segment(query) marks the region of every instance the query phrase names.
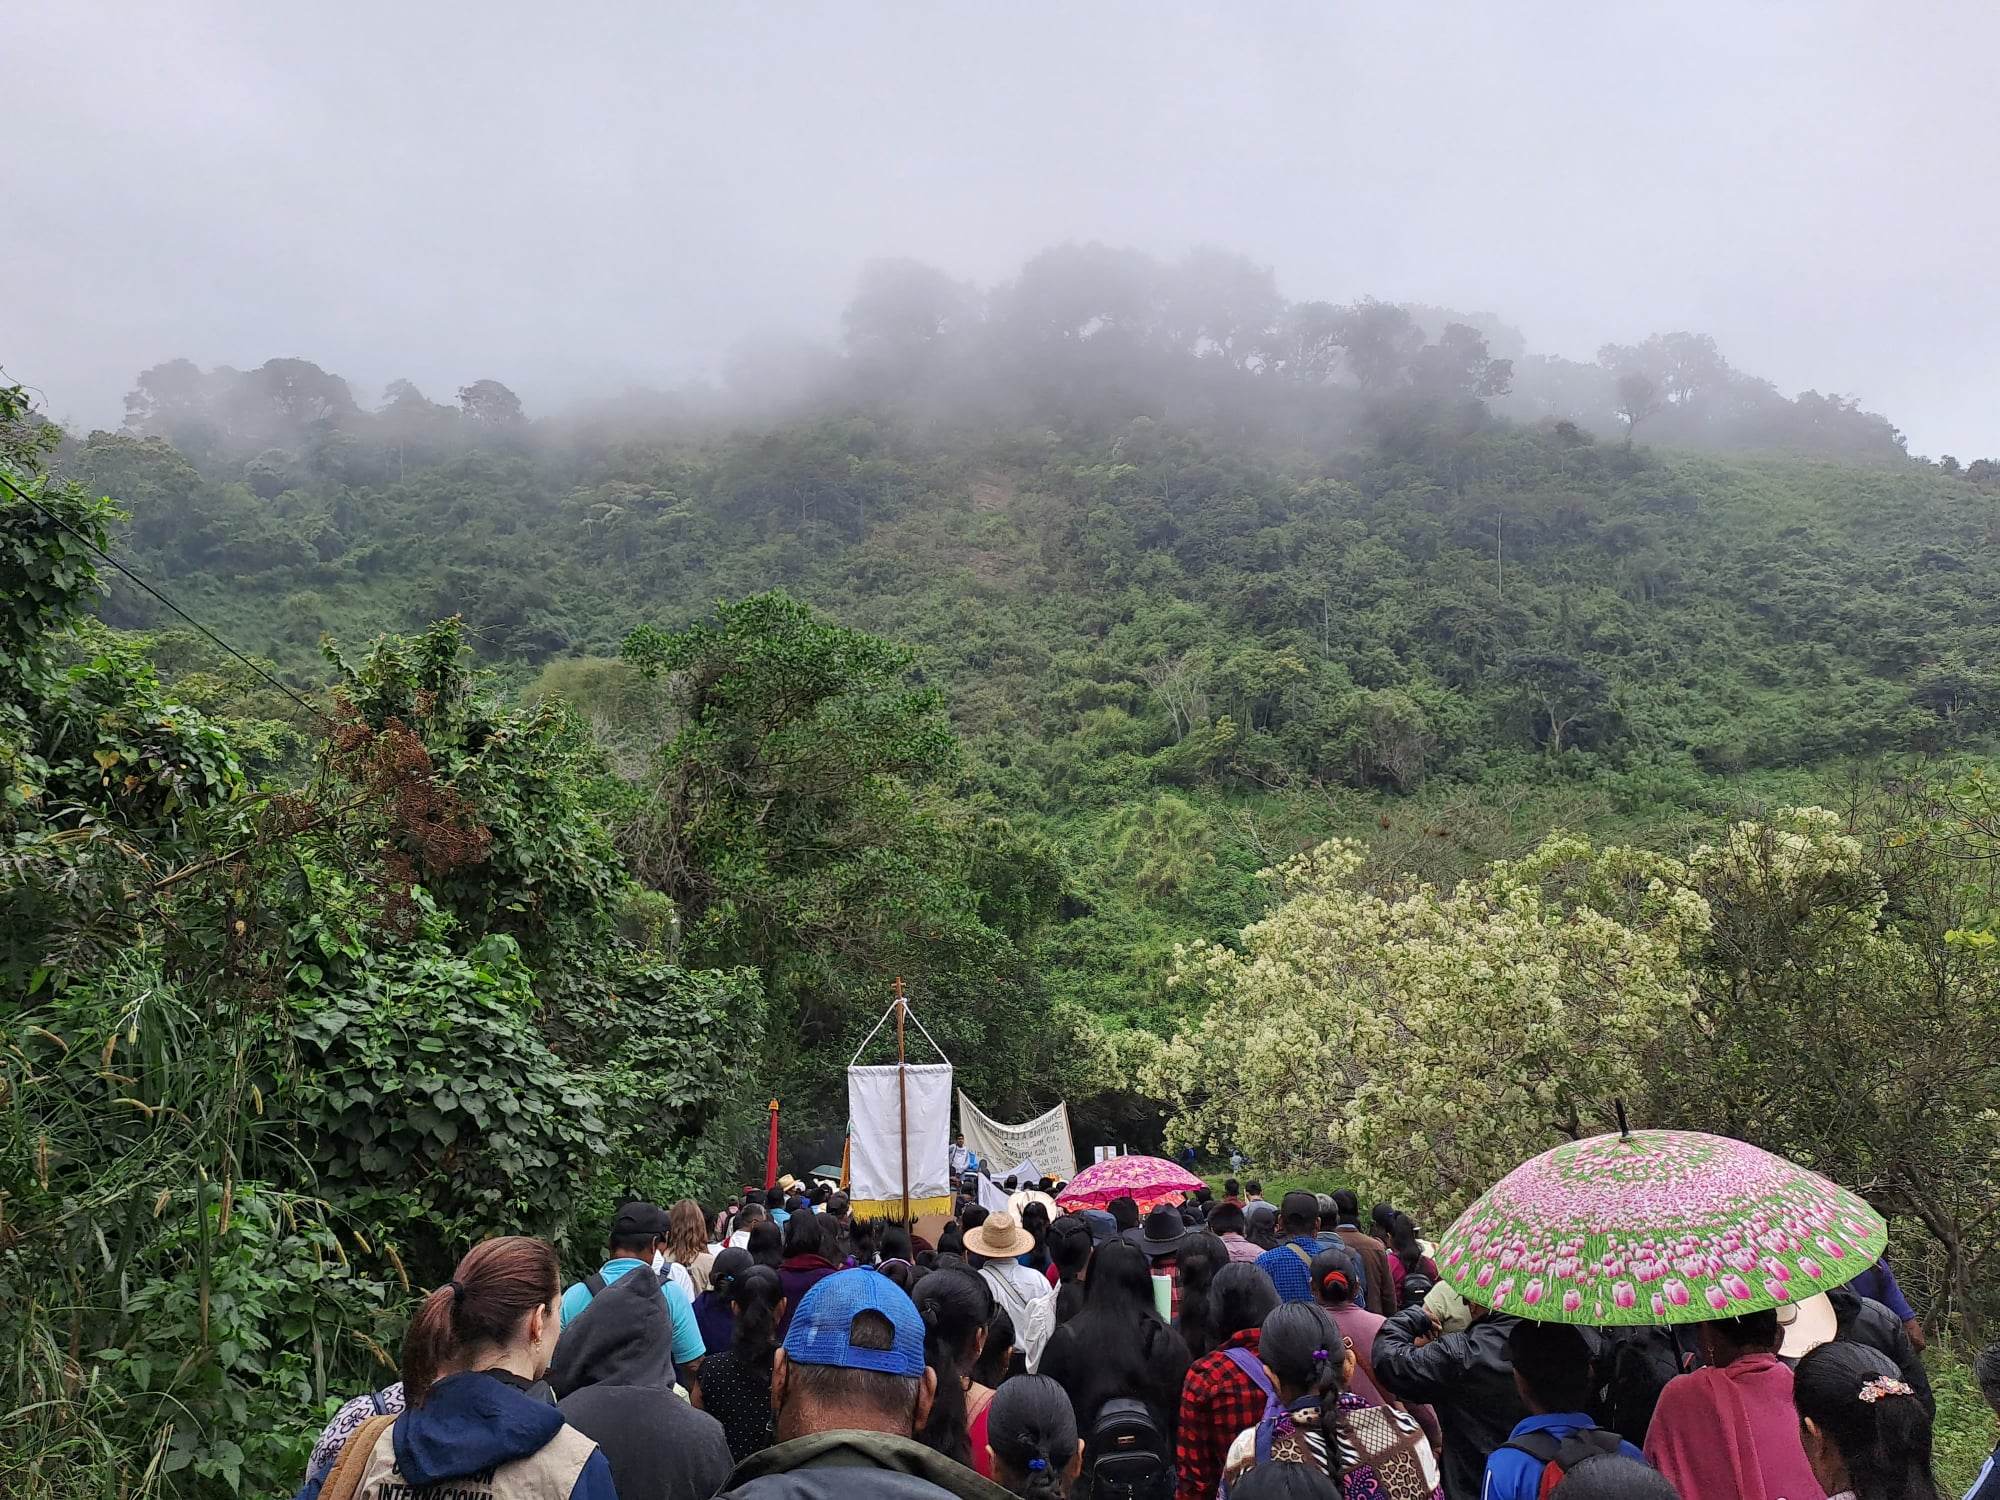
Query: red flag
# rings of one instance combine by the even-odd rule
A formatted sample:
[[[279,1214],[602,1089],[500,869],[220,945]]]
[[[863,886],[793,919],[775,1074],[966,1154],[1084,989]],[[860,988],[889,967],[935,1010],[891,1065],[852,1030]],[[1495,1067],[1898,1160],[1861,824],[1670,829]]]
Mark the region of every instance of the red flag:
[[[778,1145],[779,1101],[774,1098],[769,1103],[770,1120],[765,1187],[767,1191],[776,1187],[778,1178]]]

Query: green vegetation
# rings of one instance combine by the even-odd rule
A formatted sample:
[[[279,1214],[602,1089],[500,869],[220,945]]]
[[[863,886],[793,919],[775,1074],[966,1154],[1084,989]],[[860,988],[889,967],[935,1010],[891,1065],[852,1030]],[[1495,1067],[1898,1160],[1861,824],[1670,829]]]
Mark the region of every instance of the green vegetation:
[[[762,1100],[781,1092],[802,1160],[835,1155],[842,1066],[901,975],[971,1091],[1001,1115],[1070,1098],[1081,1142],[1185,1137],[1269,1159],[1266,1185],[1343,1181],[1451,1201],[1439,1163],[1473,1174],[1626,1092],[1664,1123],[1702,1115],[1823,1163],[1883,1197],[1914,1291],[1970,1327],[1989,1309],[1991,1097],[1996,998],[1985,755],[2000,701],[1994,465],[1911,461],[1887,422],[1811,392],[1789,402],[1681,335],[1562,370],[1438,310],[1286,303],[1253,267],[1210,256],[1169,268],[1097,247],[1066,247],[983,300],[922,267],[878,267],[850,312],[846,359],[764,379],[754,415],[689,392],[535,422],[491,379],[444,407],[399,381],[375,412],[306,360],[206,373],[181,360],[141,375],[126,432],[62,435],[0,392],[0,546],[0,1338],[21,1351],[0,1380],[0,1487],[19,1494],[276,1492],[294,1482],[319,1413],[386,1376],[411,1290],[438,1284],[467,1239],[506,1229],[549,1233],[581,1267],[617,1195],[716,1191],[754,1161]],[[1375,1036],[1417,983],[1451,978],[1383,936],[1432,925],[1497,961],[1527,954],[1549,979],[1426,1016],[1436,1056]],[[1803,895],[1727,840],[1732,819],[1815,802],[1837,810],[1797,836],[1835,854]],[[1487,1041],[1525,996],[1648,1046],[1574,1066],[1546,1034],[1516,1054]],[[1482,1066],[1495,1134],[1458,1129],[1419,1161],[1405,1138],[1440,1122],[1437,1069]],[[104,544],[263,665],[254,671],[97,563]],[[1865,1152],[1796,1098],[1799,1059],[1866,1115]],[[1690,1005],[1721,1061],[1659,1044]],[[1294,1113],[1235,1085],[1288,1062]],[[1641,870],[1707,910],[1633,894]],[[1359,1123],[1325,1108],[1336,1085],[1371,1108]],[[1507,902],[1540,930],[1496,930]],[[1285,972],[1319,943],[1324,971]]]

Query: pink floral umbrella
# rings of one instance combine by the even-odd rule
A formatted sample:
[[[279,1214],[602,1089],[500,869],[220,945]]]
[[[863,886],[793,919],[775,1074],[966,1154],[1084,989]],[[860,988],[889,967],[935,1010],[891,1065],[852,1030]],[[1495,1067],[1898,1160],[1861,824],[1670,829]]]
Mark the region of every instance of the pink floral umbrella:
[[[1437,1243],[1437,1262],[1444,1279],[1468,1299],[1528,1319],[1600,1326],[1689,1323],[1719,1319],[1804,1300],[1861,1274],[1886,1248],[1887,1225],[1861,1198],[1821,1176],[1738,1140],[1690,1131],[1644,1130],[1565,1143],[1517,1167],[1466,1210]]]
[[[1126,1155],[1097,1162],[1078,1173],[1056,1200],[1059,1206],[1068,1209],[1090,1208],[1103,1209],[1114,1199],[1127,1195],[1135,1199],[1142,1214],[1161,1203],[1180,1204],[1185,1193],[1203,1187],[1205,1182],[1169,1160],[1151,1156]]]

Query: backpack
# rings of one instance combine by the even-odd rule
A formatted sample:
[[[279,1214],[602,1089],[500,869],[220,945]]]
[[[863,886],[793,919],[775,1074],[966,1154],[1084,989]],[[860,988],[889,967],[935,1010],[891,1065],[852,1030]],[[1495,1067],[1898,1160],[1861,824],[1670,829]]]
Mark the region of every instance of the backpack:
[[[1619,1433],[1595,1427],[1579,1429],[1561,1440],[1546,1431],[1531,1432],[1510,1440],[1505,1446],[1526,1454],[1543,1465],[1537,1490],[1538,1497],[1550,1496],[1569,1469],[1589,1458],[1620,1453],[1623,1440]]]
[[[1173,1447],[1166,1433],[1146,1402],[1130,1398],[1114,1398],[1103,1403],[1085,1446],[1085,1472],[1090,1476],[1092,1500],[1168,1500],[1175,1488]]]

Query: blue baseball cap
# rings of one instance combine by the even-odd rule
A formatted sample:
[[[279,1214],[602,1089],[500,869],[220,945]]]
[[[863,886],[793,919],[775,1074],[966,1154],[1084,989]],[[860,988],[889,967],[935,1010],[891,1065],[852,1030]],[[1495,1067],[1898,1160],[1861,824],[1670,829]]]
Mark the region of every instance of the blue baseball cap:
[[[911,1298],[888,1277],[870,1268],[851,1268],[822,1278],[805,1293],[792,1317],[783,1344],[788,1359],[797,1363],[857,1369],[910,1378],[921,1378],[925,1368],[923,1321]],[[855,1347],[850,1336],[856,1317],[870,1311],[886,1319],[893,1331],[889,1349]]]

